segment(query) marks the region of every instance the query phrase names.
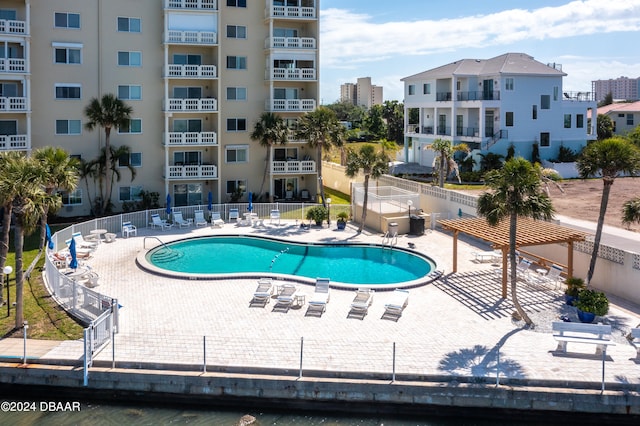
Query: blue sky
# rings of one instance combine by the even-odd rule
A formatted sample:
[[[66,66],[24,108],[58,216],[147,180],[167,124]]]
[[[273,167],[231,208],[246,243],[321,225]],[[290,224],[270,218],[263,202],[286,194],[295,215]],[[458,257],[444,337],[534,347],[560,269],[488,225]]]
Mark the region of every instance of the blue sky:
[[[403,84],[399,79],[464,58],[487,59],[508,52],[524,52],[542,63],[560,63],[567,74],[563,89],[567,91],[591,91],[591,80],[625,77],[640,78],[640,0],[448,0],[400,0],[383,2],[379,0],[320,0],[321,14],[321,67],[320,71],[321,103],[326,104],[338,101],[340,84],[355,81],[359,77],[372,77],[372,84],[384,86],[384,100],[403,100]]]

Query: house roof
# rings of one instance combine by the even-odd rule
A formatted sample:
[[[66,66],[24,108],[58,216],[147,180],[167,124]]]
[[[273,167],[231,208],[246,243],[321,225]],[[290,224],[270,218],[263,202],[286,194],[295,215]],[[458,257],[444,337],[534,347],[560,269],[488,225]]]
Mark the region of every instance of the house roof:
[[[418,80],[451,77],[452,75],[459,76],[490,75],[500,74],[513,75],[519,74],[530,75],[566,76],[566,74],[553,67],[534,60],[534,58],[524,53],[507,53],[496,57],[488,59],[464,59],[410,76],[401,79],[401,81]]]
[[[604,106],[597,109],[598,114],[606,114],[612,112],[640,112],[640,100],[635,102],[629,103],[627,102],[615,103]]]

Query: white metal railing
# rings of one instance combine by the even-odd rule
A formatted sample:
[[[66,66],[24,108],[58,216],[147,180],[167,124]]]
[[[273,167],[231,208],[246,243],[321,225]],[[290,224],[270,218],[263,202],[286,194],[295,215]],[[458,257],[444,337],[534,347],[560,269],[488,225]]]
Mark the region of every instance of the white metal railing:
[[[304,49],[316,49],[316,39],[309,37],[270,37],[265,40],[265,48],[281,48]]]
[[[10,20],[0,20],[0,33],[21,34],[26,34],[26,21]]]
[[[294,160],[290,161],[272,161],[272,173],[278,173],[282,174],[289,173],[314,173],[316,170],[316,162],[311,160],[307,160],[299,161]]]
[[[187,78],[217,78],[217,67],[214,65],[190,65],[168,64],[166,67],[166,72],[165,74],[167,77],[178,78],[182,77]]]
[[[272,99],[265,102],[265,106],[268,111],[313,111],[316,107],[316,99]]]
[[[316,70],[312,68],[273,68],[271,72],[270,78],[274,80],[316,80]]]
[[[168,110],[173,111],[217,111],[217,100],[213,98],[187,99],[177,98],[169,98],[168,101]]]
[[[165,144],[171,146],[194,145],[217,145],[217,136],[216,132],[170,132],[165,135]]]
[[[298,18],[316,18],[316,7],[299,7],[277,6],[272,6],[271,10],[267,10],[268,17],[275,17]]]
[[[28,135],[0,135],[0,150],[21,150],[28,149]]]
[[[27,108],[27,97],[0,97],[0,110],[7,111],[25,111]]]
[[[165,8],[174,9],[190,9],[213,10],[218,10],[217,0],[165,0]]]
[[[26,60],[19,58],[0,58],[0,72],[26,72]]]
[[[213,165],[185,165],[183,166],[176,165],[172,166],[168,166],[166,175],[168,179],[212,179],[217,178],[217,166]]]
[[[201,31],[190,31],[172,30],[168,30],[165,41],[168,43],[191,44],[201,44],[212,45],[217,44],[217,32]]]

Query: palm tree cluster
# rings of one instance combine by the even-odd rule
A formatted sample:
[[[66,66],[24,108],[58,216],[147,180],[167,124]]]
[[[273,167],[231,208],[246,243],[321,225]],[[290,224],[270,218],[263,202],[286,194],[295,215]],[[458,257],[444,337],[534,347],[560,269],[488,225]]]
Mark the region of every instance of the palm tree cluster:
[[[14,151],[0,153],[0,205],[3,209],[2,226],[0,237],[0,272],[4,269],[8,255],[10,231],[12,224],[14,229],[16,294],[15,327],[21,327],[24,321],[23,302],[23,288],[24,276],[23,257],[24,237],[35,231],[40,224],[41,230],[40,248],[44,247],[45,228],[48,214],[60,208],[62,204],[60,191],[74,191],[78,181],[77,160],[73,159],[61,148],[47,147],[34,151],[30,157]]]

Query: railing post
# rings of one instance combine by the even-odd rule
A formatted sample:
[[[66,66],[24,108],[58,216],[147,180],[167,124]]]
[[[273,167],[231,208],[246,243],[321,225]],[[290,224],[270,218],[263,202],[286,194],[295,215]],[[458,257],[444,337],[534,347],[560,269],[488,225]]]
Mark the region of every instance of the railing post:
[[[395,378],[396,374],[395,375],[396,367],[396,342],[393,342],[392,362],[392,382],[395,382]]]
[[[27,342],[27,331],[29,327],[28,325],[28,321],[24,321],[23,324],[23,364],[27,364],[27,348],[26,350]]]
[[[206,335],[204,335],[203,338],[203,373],[207,373],[207,369],[206,352]]]
[[[606,351],[606,347],[605,345],[602,351],[602,375],[601,390],[601,394],[603,394],[605,390],[605,371]]]
[[[83,386],[88,386],[88,368],[89,364],[88,359],[90,355],[90,350],[88,350],[89,340],[90,342],[89,328],[85,328],[83,331],[84,337],[84,346],[83,369]]]
[[[300,361],[299,374],[299,378],[302,378],[303,358],[303,351],[304,341],[304,337],[301,337],[300,348]]]
[[[500,383],[499,384],[500,366],[500,351],[498,348],[496,358],[496,387],[498,387]]]

